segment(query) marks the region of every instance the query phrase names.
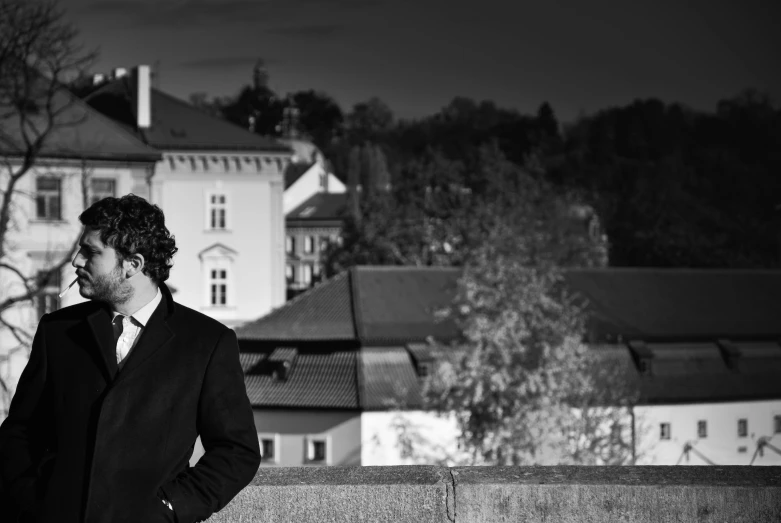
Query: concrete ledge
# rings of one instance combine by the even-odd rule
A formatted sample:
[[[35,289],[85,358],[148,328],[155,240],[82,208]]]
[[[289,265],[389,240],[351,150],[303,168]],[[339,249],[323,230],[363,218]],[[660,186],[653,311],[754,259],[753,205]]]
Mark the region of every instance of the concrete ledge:
[[[428,466],[404,467],[313,467],[291,468],[261,468],[250,485],[246,488],[223,510],[209,519],[209,523],[226,522],[322,523],[331,522],[422,522],[443,523],[452,521],[452,514],[448,517],[448,497],[452,498],[452,479],[447,468]]]
[[[730,522],[764,523],[781,521],[781,467],[462,467],[450,469],[441,466],[392,467],[261,468],[251,484],[221,512],[210,518],[208,522],[434,522],[438,523],[509,522]]]

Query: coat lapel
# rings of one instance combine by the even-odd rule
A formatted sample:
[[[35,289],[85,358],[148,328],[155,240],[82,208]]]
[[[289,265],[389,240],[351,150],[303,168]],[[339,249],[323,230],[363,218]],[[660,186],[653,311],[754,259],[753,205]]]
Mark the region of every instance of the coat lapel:
[[[168,309],[168,305],[167,301],[164,297],[142,331],[138,340],[128,356],[121,371],[117,377],[117,381],[123,380],[174,338],[174,333],[167,324]]]
[[[87,316],[87,320],[94,340],[96,344],[96,349],[99,354],[99,359],[103,365],[101,370],[104,372],[108,383],[111,383],[116,375],[117,369],[113,331],[109,314],[102,306]]]

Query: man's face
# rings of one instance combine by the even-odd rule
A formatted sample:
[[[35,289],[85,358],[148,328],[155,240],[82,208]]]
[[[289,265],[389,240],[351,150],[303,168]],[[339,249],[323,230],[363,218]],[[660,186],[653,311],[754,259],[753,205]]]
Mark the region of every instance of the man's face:
[[[79,241],[80,249],[71,263],[76,269],[81,296],[111,305],[115,305],[127,302],[133,296],[133,288],[124,277],[123,265],[120,261],[114,248],[104,244],[101,240],[100,231],[86,227]]]

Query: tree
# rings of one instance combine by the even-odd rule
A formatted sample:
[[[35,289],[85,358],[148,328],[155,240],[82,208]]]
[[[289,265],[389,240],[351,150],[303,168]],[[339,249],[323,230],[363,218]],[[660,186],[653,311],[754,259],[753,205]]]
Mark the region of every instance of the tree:
[[[299,112],[298,123],[300,133],[312,140],[315,145],[323,151],[327,151],[341,135],[343,131],[344,116],[341,109],[332,97],[322,92],[311,90],[297,91],[290,96]]]
[[[31,304],[70,260],[70,254],[54,260],[40,273],[30,273],[28,265],[15,249],[14,233],[19,215],[18,203],[31,196],[20,189],[23,180],[40,166],[41,161],[47,154],[62,153],[58,140],[83,121],[83,112],[71,110],[75,102],[63,86],[79,74],[93,62],[94,54],[77,45],[77,31],[65,21],[62,10],[53,2],[41,0],[0,0],[0,151],[2,164],[0,170],[0,282],[3,288],[0,297],[0,334],[3,340],[15,345],[3,347],[2,353],[6,358],[11,351],[28,349],[32,334],[18,320],[18,307]],[[0,378],[6,406],[12,392],[10,385]],[[85,167],[81,182],[83,186],[88,171]],[[71,253],[76,241],[70,247]]]
[[[437,368],[425,392],[429,406],[442,413],[455,415],[459,425],[461,450],[469,450],[468,464],[515,465],[573,464],[629,464],[633,458],[631,417],[628,410],[637,396],[624,363],[588,349],[586,304],[568,291],[561,269],[573,262],[559,246],[570,242],[581,243],[584,239],[545,210],[549,207],[541,193],[530,197],[526,206],[517,208],[510,219],[496,225],[466,262],[454,302],[440,314],[458,325],[460,336],[450,344],[435,343]],[[584,257],[576,264],[600,263],[604,246],[594,237],[583,251]]]
[[[495,144],[473,150],[468,162],[452,161],[440,152],[429,150],[423,158],[405,163],[395,177],[390,191],[362,199],[357,207],[353,199],[353,213],[345,222],[342,246],[331,251],[326,261],[327,274],[332,274],[356,264],[367,264],[463,266],[492,233],[505,229],[518,218],[519,209],[534,208],[545,225],[573,233],[569,242],[558,242],[551,237],[547,255],[554,256],[567,266],[590,263],[590,240],[588,218],[572,216],[571,210],[578,200],[575,196],[556,194],[551,185],[530,175],[505,158]],[[356,167],[347,172],[355,172],[359,165],[359,155],[355,154],[353,163]],[[514,229],[519,235],[528,234],[520,229]]]

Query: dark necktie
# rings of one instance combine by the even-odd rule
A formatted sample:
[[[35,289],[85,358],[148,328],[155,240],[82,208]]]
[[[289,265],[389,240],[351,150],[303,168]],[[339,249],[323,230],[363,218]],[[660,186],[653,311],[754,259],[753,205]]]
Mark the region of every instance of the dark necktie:
[[[120,314],[114,317],[112,324],[114,337],[114,348],[116,352],[116,346],[119,339],[122,334],[123,330],[123,322],[124,316]]]

